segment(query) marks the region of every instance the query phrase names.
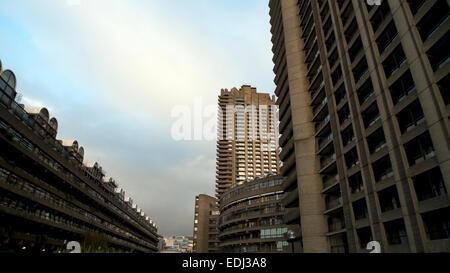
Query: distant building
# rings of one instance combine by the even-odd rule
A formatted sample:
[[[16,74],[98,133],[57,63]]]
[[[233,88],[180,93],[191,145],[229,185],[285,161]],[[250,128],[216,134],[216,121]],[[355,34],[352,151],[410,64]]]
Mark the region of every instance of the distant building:
[[[219,210],[217,206],[217,199],[207,195],[201,194],[197,196],[196,195],[195,206],[193,246],[193,252],[200,253],[210,253],[218,251],[218,244],[219,242],[217,237],[218,235],[217,223],[219,214]]]
[[[193,237],[191,236],[171,236],[173,237],[164,238],[164,240],[165,244],[163,253],[190,253],[194,250],[192,249],[193,243]]]
[[[275,97],[265,93],[257,93],[256,88],[244,84],[239,90],[235,88],[230,90],[222,89],[218,98],[219,111],[218,124],[216,175],[216,197],[220,200],[221,195],[230,187],[239,184],[248,179],[252,179],[256,177],[279,172],[278,139],[278,132],[277,107],[275,104]]]

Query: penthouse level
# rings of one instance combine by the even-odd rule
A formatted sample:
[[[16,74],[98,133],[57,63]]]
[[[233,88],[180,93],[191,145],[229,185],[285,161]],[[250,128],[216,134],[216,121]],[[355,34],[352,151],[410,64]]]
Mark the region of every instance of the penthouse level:
[[[58,130],[58,120],[52,116],[46,108],[27,107],[16,102],[16,77],[11,70],[3,70],[0,61],[0,241],[0,251],[26,251],[31,250],[53,252],[63,251],[65,241],[79,241],[84,247],[88,239],[100,241],[114,251],[137,252],[157,252],[158,239],[157,226],[133,201],[130,197],[125,196],[125,192],[114,179],[107,176],[99,163],[84,163],[84,150],[76,140],[60,140],[56,138]]]

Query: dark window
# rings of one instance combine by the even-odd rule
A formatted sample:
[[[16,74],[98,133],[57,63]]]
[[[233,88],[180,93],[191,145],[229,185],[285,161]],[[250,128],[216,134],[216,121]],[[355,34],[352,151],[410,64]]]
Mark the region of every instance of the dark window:
[[[443,178],[439,167],[438,167],[423,173],[412,178],[417,197],[419,201],[421,201],[436,197],[445,195],[447,192],[445,187]]]
[[[403,110],[397,114],[397,120],[402,134],[409,131],[413,129],[417,126],[421,124],[426,121],[425,120],[424,115],[422,109],[418,100],[416,100]]]
[[[404,224],[403,219],[398,219],[400,220],[396,220],[389,222],[384,223],[384,225],[387,237],[388,243],[391,245],[402,244],[406,244],[408,243],[408,239]]]
[[[380,5],[370,20],[373,28],[373,30],[375,33],[384,21],[390,14],[390,9],[388,4],[387,2],[389,1],[382,1],[381,7]]]
[[[346,24],[353,14],[353,7],[352,3],[349,3],[343,12],[342,11],[341,18],[343,26],[347,25]]]
[[[394,83],[391,85],[390,90],[392,99],[394,104],[396,104],[400,102],[410,94],[415,91],[415,85],[411,74],[409,70],[408,70]]]
[[[355,35],[358,33],[358,27],[357,23],[356,18],[354,18],[351,23],[347,28],[345,31],[344,35],[345,35],[347,42],[347,44],[350,43],[350,42],[354,36]]]
[[[363,45],[361,40],[362,39],[358,37],[354,43],[349,50],[349,55],[351,62],[353,62],[359,54],[359,53],[363,51]]]
[[[434,211],[422,214],[422,217],[424,222],[428,237],[431,240],[446,239],[450,238],[450,209],[448,206],[447,208],[441,209]]]
[[[369,136],[367,137],[367,141],[370,153],[375,153],[382,149],[382,148],[386,146],[386,141],[384,133],[382,128],[379,128]]]
[[[372,233],[370,227],[366,227],[357,230],[357,234],[359,239],[360,245],[360,247],[365,249],[368,243],[372,241],[373,241]]]
[[[382,181],[390,178],[394,176],[393,175],[392,165],[388,155],[371,164],[372,165],[376,183],[377,182]]]
[[[440,90],[441,94],[445,104],[447,105],[450,104],[450,94],[449,90],[450,86],[450,74],[446,75],[441,81],[438,82],[438,86]]]
[[[363,197],[363,199],[353,202],[353,208],[355,219],[356,220],[364,219],[367,218],[368,214],[367,205],[365,200]]]
[[[356,193],[364,191],[364,186],[361,174],[360,172],[359,172],[354,175],[348,178],[349,184],[351,191],[351,193]]]
[[[351,142],[355,140],[355,137],[352,126],[348,126],[348,128],[347,128],[341,133],[343,145],[344,147],[346,146]]]
[[[433,71],[435,71],[444,67],[450,60],[450,49],[449,51],[450,46],[449,31],[447,31],[447,33],[427,51],[427,54],[429,58],[430,63],[432,67]]]
[[[412,14],[415,15],[420,9],[428,0],[407,0],[407,1],[409,4]]]
[[[338,66],[336,70],[332,73],[332,77],[333,85],[337,85],[336,84],[342,77],[342,71],[340,66]]]
[[[353,148],[344,155],[347,168],[350,168],[357,165],[359,162],[359,160],[357,150],[355,146],[354,148]]]
[[[417,25],[417,29],[418,29],[422,39],[424,41],[431,37],[435,32],[439,30],[442,25],[446,22],[448,18],[450,13],[450,9],[447,1],[437,1],[433,6],[420,21]]]
[[[378,196],[380,205],[381,211],[384,212],[400,208],[400,201],[398,195],[397,190],[395,186],[394,186],[387,189],[381,190],[383,191],[378,192]]]
[[[347,104],[343,106],[342,109],[339,110],[338,113],[339,120],[341,125],[347,121],[350,120],[350,111],[348,105],[349,104]]]
[[[352,72],[356,83],[368,72],[368,67],[367,62],[365,57],[363,57],[360,62],[356,65]]]
[[[374,95],[375,93],[370,77],[357,91],[358,97],[360,104],[361,105]]]
[[[408,161],[410,166],[417,164],[434,156],[435,154],[434,149],[431,138],[428,131],[412,140],[404,145],[405,151],[407,155]]]
[[[386,79],[393,75],[396,71],[406,63],[406,57],[403,50],[401,45],[398,45],[396,49],[390,54],[382,64],[386,75]]]
[[[391,22],[386,28],[379,36],[376,41],[379,51],[380,54],[387,50],[394,40],[397,38],[398,34],[397,30],[395,26],[394,22]]]
[[[362,111],[363,123],[364,121],[365,128],[367,128],[371,126],[380,119],[380,116],[376,101],[370,105],[363,113]]]
[[[338,105],[345,99],[347,95],[345,87],[343,83],[342,83],[339,88],[335,91],[335,95],[336,105]]]

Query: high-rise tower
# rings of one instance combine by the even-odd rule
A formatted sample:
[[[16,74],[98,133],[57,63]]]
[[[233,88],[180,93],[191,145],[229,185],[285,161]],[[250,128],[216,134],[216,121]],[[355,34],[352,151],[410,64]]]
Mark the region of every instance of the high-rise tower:
[[[229,91],[226,89],[221,90],[218,101],[219,107],[218,127],[217,156],[216,196],[219,200],[225,190],[234,185],[239,184],[248,179],[252,179],[256,177],[279,172],[277,113],[277,109],[275,103],[275,97],[268,94],[260,93],[256,93],[256,88],[244,84],[239,91],[235,87]]]
[[[303,252],[364,252],[368,241],[379,241],[382,252],[427,252],[450,251],[450,198],[448,192],[450,185],[450,135],[449,48],[450,12],[449,1],[433,0],[382,0],[380,5],[368,5],[378,1],[346,0],[271,0],[269,4],[271,20],[277,102],[280,108],[280,158],[284,163],[280,173],[287,177],[284,187],[286,194],[284,203],[288,210],[285,216],[286,224],[298,223],[298,244],[303,246]]]

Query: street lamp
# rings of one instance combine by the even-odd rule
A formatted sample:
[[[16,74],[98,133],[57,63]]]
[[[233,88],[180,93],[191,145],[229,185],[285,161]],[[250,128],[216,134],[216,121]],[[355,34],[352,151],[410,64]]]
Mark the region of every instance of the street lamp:
[[[292,253],[294,253],[294,243],[296,236],[295,237],[295,232],[292,230],[288,230],[285,235],[287,241],[291,243]]]

